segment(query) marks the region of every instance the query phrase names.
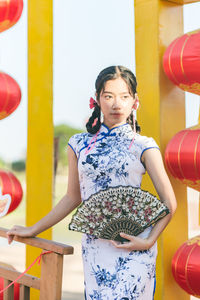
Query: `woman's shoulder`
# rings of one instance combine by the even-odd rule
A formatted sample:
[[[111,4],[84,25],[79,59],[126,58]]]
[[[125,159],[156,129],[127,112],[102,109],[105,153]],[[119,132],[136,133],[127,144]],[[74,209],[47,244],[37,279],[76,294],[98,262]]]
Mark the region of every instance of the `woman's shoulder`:
[[[153,137],[143,136],[145,135],[136,134],[135,139],[136,144],[143,150],[149,148],[155,148],[153,147],[159,148],[158,144],[157,143]]]
[[[156,148],[159,149],[159,147],[157,143],[153,137],[144,136],[139,134],[136,134],[135,137],[135,153],[137,154],[138,158],[141,162],[142,164],[142,156],[145,151],[152,148]]]
[[[81,148],[84,147],[85,143],[86,145],[87,143],[88,138],[92,136],[92,134],[85,132],[81,132],[83,133],[78,133],[71,136],[68,142],[68,144],[72,149],[75,153],[77,155]]]
[[[69,141],[72,140],[80,141],[86,137],[88,133],[84,132],[80,133],[78,133],[71,136],[69,140]]]

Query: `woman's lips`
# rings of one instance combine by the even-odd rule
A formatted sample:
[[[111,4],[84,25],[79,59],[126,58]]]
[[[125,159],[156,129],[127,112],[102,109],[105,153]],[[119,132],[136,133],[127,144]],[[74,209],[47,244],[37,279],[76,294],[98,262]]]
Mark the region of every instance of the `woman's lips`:
[[[117,113],[113,113],[110,115],[115,116],[121,116],[123,114]]]

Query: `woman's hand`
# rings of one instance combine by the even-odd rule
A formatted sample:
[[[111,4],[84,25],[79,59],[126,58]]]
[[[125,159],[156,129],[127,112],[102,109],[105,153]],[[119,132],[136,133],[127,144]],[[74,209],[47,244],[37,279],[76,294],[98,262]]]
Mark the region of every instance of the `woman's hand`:
[[[126,250],[131,251],[132,251],[139,250],[137,251],[147,250],[152,246],[148,240],[149,239],[144,239],[134,236],[129,235],[124,233],[120,233],[120,236],[130,241],[123,244],[120,244],[115,241],[111,241],[112,244],[117,248]]]
[[[25,227],[16,225],[12,227],[7,233],[7,235],[8,243],[11,244],[13,240],[15,235],[17,236],[24,237],[33,237],[34,235],[33,227]]]

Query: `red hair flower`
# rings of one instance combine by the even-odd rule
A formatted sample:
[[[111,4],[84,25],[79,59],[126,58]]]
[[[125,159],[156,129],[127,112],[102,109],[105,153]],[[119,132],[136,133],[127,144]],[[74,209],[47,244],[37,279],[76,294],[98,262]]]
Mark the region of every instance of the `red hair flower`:
[[[97,104],[97,103],[91,96],[90,100],[90,104],[89,102],[90,109],[94,108]]]

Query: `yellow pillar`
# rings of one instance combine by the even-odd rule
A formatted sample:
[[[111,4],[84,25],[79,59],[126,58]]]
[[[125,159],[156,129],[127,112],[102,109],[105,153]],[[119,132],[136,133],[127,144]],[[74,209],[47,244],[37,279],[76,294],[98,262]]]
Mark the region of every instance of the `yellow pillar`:
[[[27,226],[32,225],[46,214],[52,207],[53,179],[53,117],[52,113],[53,101],[53,10],[53,0],[40,1],[28,0],[28,129],[27,152],[27,166],[26,170],[27,192],[26,219]],[[30,265],[40,252],[42,252],[28,246],[26,254],[26,265]],[[40,276],[40,267],[36,266],[29,272],[36,276]],[[44,238],[51,239],[52,235],[51,229],[40,235]],[[31,299],[39,299],[39,293],[32,290]]]
[[[141,103],[140,109],[138,112],[138,118],[142,131],[142,135],[153,136],[159,145],[162,153],[163,154],[169,140],[179,131],[185,128],[185,101],[184,92],[170,82],[164,73],[162,65],[162,58],[165,50],[170,43],[177,37],[183,34],[183,6],[175,3],[159,0],[135,0],[135,33],[136,55],[136,72],[138,84],[138,92]],[[158,247],[159,253],[157,261],[157,283],[155,300],[175,300],[179,299],[184,300],[189,299],[189,295],[182,290],[176,283],[171,272],[171,261],[174,254],[178,248],[188,237],[187,202],[186,187],[177,182],[170,176],[171,181],[178,201],[178,209],[173,219],[163,233],[158,242]],[[143,188],[147,189],[154,193],[156,193],[148,177],[145,175]]]

